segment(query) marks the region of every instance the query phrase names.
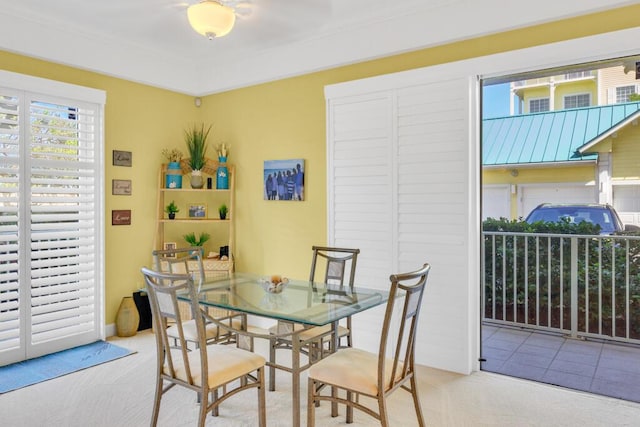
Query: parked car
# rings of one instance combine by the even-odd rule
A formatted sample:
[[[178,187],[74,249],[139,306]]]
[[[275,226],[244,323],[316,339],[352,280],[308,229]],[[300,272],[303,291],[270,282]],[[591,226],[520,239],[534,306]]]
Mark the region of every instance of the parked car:
[[[613,207],[607,204],[557,204],[543,203],[532,210],[526,218],[525,221],[530,224],[541,221],[546,222],[554,222],[565,221],[571,223],[578,223],[584,221],[600,225],[600,234],[605,235],[624,232],[640,231],[640,227],[629,224],[623,224],[619,216]]]

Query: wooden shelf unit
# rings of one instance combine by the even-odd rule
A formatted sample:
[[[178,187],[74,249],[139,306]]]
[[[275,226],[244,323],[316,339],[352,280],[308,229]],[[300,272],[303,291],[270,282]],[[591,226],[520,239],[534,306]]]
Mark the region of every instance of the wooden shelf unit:
[[[183,224],[188,223],[200,225],[207,224],[219,227],[227,225],[228,229],[229,260],[203,259],[206,274],[208,275],[226,272],[231,273],[234,268],[233,252],[234,246],[235,182],[235,169],[233,165],[226,164],[229,176],[229,189],[207,189],[205,180],[205,188],[201,189],[185,188],[165,188],[165,183],[167,171],[167,163],[160,167],[158,179],[157,212],[157,229],[154,244],[154,249],[162,250],[165,239],[165,228],[175,224]],[[194,204],[205,201],[211,201],[223,199],[228,208],[226,219],[218,219],[218,207],[207,203],[207,218],[188,218],[182,217],[171,220],[166,216],[164,209],[173,195],[179,195],[186,199],[193,200]],[[190,187],[189,175],[183,175],[182,186]],[[215,175],[212,175],[213,184],[215,188]],[[181,211],[186,207],[180,206]],[[212,170],[218,169],[216,165]],[[212,231],[210,234],[215,235]]]

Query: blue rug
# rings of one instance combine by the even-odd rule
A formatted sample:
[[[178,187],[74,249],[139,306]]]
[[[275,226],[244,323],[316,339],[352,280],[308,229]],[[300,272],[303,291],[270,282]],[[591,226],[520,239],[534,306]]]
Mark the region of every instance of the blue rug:
[[[136,352],[103,341],[98,341],[93,343],[5,366],[0,367],[0,394],[51,379],[129,355]]]

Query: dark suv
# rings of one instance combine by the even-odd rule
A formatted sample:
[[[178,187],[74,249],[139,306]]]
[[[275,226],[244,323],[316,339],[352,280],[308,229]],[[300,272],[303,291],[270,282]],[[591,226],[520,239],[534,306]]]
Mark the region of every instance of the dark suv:
[[[570,223],[577,223],[585,221],[599,225],[601,229],[600,233],[605,235],[627,231],[640,231],[640,227],[633,225],[624,225],[613,207],[607,204],[555,204],[543,203],[532,210],[525,220],[529,224],[540,221],[547,222],[553,222],[566,221]]]

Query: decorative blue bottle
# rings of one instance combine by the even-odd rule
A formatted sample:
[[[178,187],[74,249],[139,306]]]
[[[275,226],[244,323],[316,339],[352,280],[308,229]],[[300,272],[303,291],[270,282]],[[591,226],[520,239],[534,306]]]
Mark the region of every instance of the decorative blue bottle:
[[[182,173],[181,168],[179,162],[170,162],[167,167],[166,176],[166,188],[177,189],[182,188]]]
[[[219,156],[219,165],[217,169],[216,176],[216,189],[229,189],[229,183],[228,170],[226,164],[227,157]]]

